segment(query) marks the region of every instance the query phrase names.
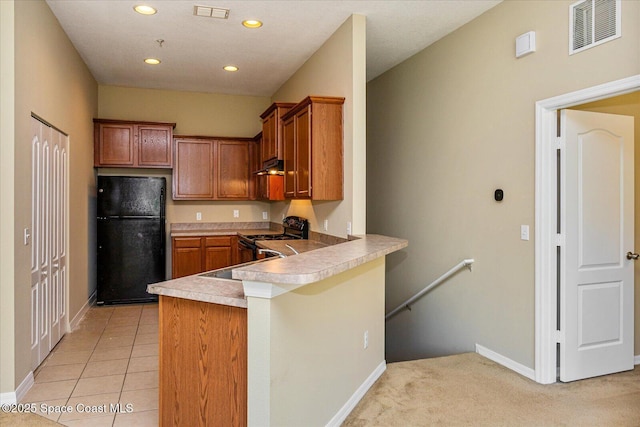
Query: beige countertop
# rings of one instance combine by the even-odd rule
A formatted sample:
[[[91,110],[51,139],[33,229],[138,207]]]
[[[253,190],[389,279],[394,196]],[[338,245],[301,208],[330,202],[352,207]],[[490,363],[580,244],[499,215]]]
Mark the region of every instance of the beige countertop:
[[[244,235],[267,234],[281,234],[283,231],[274,230],[270,229],[270,222],[224,222],[210,223],[206,222],[186,223],[174,223],[170,224],[170,237],[176,237],[214,236],[244,234]]]
[[[171,237],[183,237],[212,236],[235,235],[241,234],[244,235],[271,234],[281,234],[283,232],[266,229],[203,229],[201,230],[191,230],[171,231]]]
[[[316,241],[289,240],[283,241],[260,241],[260,246],[281,251],[286,253],[294,253],[284,245],[289,244],[302,253],[284,258],[274,257],[262,262],[250,263],[231,267],[234,280],[220,279],[195,275],[148,285],[147,289],[149,293],[246,308],[247,304],[242,281],[282,284],[290,288],[300,287],[333,276],[401,249],[408,245],[408,240],[378,235],[365,235],[358,239],[330,246]]]
[[[200,275],[193,275],[180,278],[148,285],[147,292],[160,295],[231,306],[243,308],[247,308],[247,302],[244,293],[242,281],[204,277]]]
[[[294,240],[290,239],[288,240],[262,240],[256,241],[256,245],[260,248],[275,250],[284,254],[284,255],[291,256],[296,255],[295,252],[285,245],[289,245],[300,253],[311,251],[329,246],[328,244],[310,240]]]
[[[305,285],[325,279],[401,249],[408,245],[408,240],[378,235],[365,235],[358,239],[314,250],[285,258],[276,258],[268,262],[248,265],[233,270],[233,278],[247,281],[297,285]],[[285,242],[291,244],[290,240]]]

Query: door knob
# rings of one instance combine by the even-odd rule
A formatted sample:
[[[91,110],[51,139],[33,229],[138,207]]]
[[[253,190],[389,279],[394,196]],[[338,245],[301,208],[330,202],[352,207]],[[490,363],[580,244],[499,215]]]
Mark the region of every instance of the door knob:
[[[626,257],[630,260],[638,260],[640,258],[640,254],[637,253],[627,252]]]

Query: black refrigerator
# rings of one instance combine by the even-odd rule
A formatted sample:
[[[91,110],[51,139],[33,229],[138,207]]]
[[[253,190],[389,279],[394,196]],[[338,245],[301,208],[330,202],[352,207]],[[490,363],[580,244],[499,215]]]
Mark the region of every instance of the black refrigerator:
[[[166,179],[161,178],[112,176],[98,176],[97,195],[97,304],[135,303],[157,301],[157,296],[146,292],[147,285],[165,280],[165,209]]]

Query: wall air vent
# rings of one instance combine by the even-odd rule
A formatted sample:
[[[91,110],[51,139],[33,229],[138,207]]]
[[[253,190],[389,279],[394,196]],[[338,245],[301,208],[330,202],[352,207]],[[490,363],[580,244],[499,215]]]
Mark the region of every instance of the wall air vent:
[[[569,54],[574,54],[617,38],[621,36],[621,0],[582,0],[575,3],[570,6],[570,21]]]

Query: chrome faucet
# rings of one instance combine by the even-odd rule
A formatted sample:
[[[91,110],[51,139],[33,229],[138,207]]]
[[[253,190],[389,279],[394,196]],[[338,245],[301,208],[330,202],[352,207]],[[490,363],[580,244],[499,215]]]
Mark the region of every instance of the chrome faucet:
[[[285,244],[286,247],[290,249],[290,250],[294,252],[293,253],[297,255],[298,254],[300,253],[295,249],[295,248],[288,244]]]
[[[261,254],[270,253],[276,255],[277,255],[281,258],[285,258],[288,256],[283,253],[275,250],[269,249],[264,249],[260,248],[262,249],[258,249],[258,253]]]

